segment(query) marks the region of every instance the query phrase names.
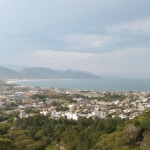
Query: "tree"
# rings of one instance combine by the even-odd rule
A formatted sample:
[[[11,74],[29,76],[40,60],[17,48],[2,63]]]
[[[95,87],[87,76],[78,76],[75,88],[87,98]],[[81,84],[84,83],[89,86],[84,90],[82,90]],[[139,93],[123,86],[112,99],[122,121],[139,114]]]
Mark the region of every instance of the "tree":
[[[12,140],[8,139],[4,139],[0,138],[0,150],[13,150],[14,149],[13,142]]]
[[[150,132],[148,131],[147,133],[147,131],[143,133],[143,139],[140,145],[141,149],[144,150],[149,150],[150,148]]]
[[[0,135],[6,134],[9,128],[10,128],[10,124],[6,123],[1,123],[0,126]]]
[[[136,126],[133,124],[129,124],[125,127],[124,132],[124,137],[123,137],[127,144],[135,145],[138,140],[139,142],[140,136],[141,128]]]

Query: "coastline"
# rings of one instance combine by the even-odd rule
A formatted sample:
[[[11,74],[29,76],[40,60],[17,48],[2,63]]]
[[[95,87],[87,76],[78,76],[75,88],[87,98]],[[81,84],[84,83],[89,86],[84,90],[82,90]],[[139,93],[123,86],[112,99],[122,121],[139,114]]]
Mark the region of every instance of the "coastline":
[[[72,79],[10,79],[12,80],[8,80],[4,81],[8,84],[10,84],[16,82],[21,82],[24,81],[22,82],[27,81],[39,81],[52,80],[74,80]]]
[[[23,79],[13,79],[9,80],[4,81],[8,84],[14,83],[14,82],[27,81],[31,81],[33,80]]]
[[[31,87],[38,86],[45,88],[52,88],[50,87],[61,88],[76,89],[83,90],[90,90],[115,92],[127,91],[140,92],[150,91],[150,79],[119,79],[113,80],[109,79],[101,80],[85,80],[79,79],[81,80],[73,79],[12,79],[14,80],[10,80],[4,81],[8,84],[15,84],[23,86],[27,86]]]

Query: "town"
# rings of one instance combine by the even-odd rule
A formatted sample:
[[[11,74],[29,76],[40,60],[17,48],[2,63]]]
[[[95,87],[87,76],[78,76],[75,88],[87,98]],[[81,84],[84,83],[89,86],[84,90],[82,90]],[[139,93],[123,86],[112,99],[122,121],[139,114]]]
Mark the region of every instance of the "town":
[[[122,119],[132,119],[138,116],[144,111],[150,107],[150,92],[131,92],[133,91],[125,92],[105,92],[89,91],[85,91],[66,89],[61,89],[51,88],[49,89],[37,87],[27,87],[15,85],[5,84],[7,85],[1,85],[0,90],[0,102],[1,114],[9,115],[18,112],[18,117],[23,118],[27,118],[39,114],[48,116],[51,118],[56,119],[65,118],[70,119],[77,120],[84,117],[88,118],[90,117],[94,119],[95,118],[101,119],[118,117]]]

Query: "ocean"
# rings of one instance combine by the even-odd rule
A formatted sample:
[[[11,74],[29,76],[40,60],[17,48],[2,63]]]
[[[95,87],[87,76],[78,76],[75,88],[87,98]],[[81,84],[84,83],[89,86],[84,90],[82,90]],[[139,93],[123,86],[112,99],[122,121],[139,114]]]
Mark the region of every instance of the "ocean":
[[[126,79],[119,78],[115,79],[110,79],[92,80],[81,80],[75,79],[53,79],[35,80],[26,80],[14,81],[13,83],[24,86],[32,86],[30,87],[38,86],[46,88],[52,88],[50,87],[59,88],[63,88],[74,89],[83,90],[102,91],[118,92],[127,91],[135,91],[139,92],[143,91],[150,91],[150,79]]]

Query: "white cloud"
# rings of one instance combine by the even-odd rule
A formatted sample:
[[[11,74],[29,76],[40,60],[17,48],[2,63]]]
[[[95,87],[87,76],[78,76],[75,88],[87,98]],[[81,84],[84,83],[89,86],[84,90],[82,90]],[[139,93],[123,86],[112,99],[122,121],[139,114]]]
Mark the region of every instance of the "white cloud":
[[[88,34],[69,34],[64,36],[61,38],[65,41],[74,43],[78,44],[91,46],[100,45],[102,43],[107,42],[112,38],[109,36],[100,35]]]
[[[120,51],[116,51],[111,53],[99,54],[87,53],[67,52],[58,51],[50,50],[40,50],[32,52],[27,58],[26,58],[28,62],[28,66],[38,66],[47,67],[53,69],[66,69],[70,68],[83,70],[92,72],[96,74],[102,74],[104,73],[109,75],[113,75],[125,77],[139,77],[141,76],[146,77],[150,75],[150,71],[148,69],[148,64],[150,64],[150,59],[149,61],[148,56],[150,56],[150,52],[149,49],[144,49],[146,50],[140,49],[128,49],[121,52]]]
[[[107,27],[107,29],[111,34],[111,32],[118,33],[124,31],[139,32],[141,31],[146,32],[150,32],[150,19],[145,19],[147,20],[138,20],[125,23],[117,24],[110,27]]]
[[[103,44],[111,42],[112,38],[112,36],[103,35],[93,34],[69,34],[65,35],[59,38],[62,40],[66,42],[70,43],[70,45],[66,45],[60,48],[60,50],[67,51],[69,51],[83,52],[90,53],[88,52],[96,53],[94,52],[98,53],[102,53],[105,51],[102,49],[100,49]]]
[[[123,76],[124,75],[142,75],[142,72],[145,76],[150,72],[146,66],[150,63],[149,54],[150,41],[149,43],[150,35],[150,16],[149,9],[150,1],[148,0],[141,1],[133,0],[132,1],[108,0],[102,1],[98,0],[94,1],[78,0],[71,1],[67,0],[63,1],[49,0],[39,1],[41,0],[0,0],[0,53],[1,51],[0,59],[2,63],[19,64],[33,66],[42,66],[44,67],[65,69],[69,68],[80,69],[90,71],[98,74],[105,73]]]

